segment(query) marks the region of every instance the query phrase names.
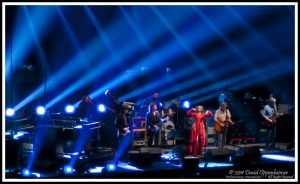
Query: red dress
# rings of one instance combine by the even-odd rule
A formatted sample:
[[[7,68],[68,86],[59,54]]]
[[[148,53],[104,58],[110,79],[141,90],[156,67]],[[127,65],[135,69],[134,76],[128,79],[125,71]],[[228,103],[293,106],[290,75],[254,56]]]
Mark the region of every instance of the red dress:
[[[205,129],[204,120],[206,117],[213,116],[213,113],[209,111],[207,111],[204,113],[197,113],[192,110],[194,109],[190,109],[187,113],[188,116],[191,116],[195,118],[195,123],[192,125],[190,137],[189,152],[189,154],[194,155],[203,155],[205,143],[206,143],[206,134]]]

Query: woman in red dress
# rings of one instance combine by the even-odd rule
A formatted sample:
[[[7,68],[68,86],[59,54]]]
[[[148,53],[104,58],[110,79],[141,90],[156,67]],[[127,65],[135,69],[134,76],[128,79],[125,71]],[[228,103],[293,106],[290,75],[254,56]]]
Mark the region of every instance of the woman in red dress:
[[[187,111],[187,115],[190,116],[194,117],[195,121],[196,122],[192,125],[190,137],[190,143],[188,151],[189,151],[189,154],[194,155],[203,155],[204,149],[204,147],[206,143],[206,134],[205,130],[204,119],[207,117],[213,116],[213,114],[212,112],[207,110],[208,111],[204,112],[203,107],[204,106],[199,105],[195,107],[197,108],[193,108]]]

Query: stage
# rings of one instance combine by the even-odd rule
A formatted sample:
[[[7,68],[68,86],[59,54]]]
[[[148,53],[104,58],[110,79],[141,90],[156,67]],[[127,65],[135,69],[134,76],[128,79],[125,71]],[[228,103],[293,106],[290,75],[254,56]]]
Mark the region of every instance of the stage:
[[[276,149],[265,149],[264,144],[258,143],[252,143],[250,144],[245,144],[225,145],[224,148],[218,148],[214,146],[206,146],[204,156],[193,156],[185,153],[185,146],[181,144],[173,146],[163,147],[140,147],[129,151],[127,157],[122,160],[114,161],[115,153],[114,149],[103,147],[99,147],[87,153],[57,155],[52,158],[49,157],[44,160],[36,160],[31,169],[26,173],[25,168],[20,165],[15,165],[15,167],[6,168],[5,175],[6,179],[32,179],[36,180],[43,179],[68,179],[80,179],[97,180],[106,179],[110,180],[135,179],[160,179],[164,180],[173,179],[234,179],[295,179],[295,149],[289,148],[287,143],[276,143]],[[66,168],[74,157],[77,157],[77,161],[69,171]],[[28,163],[25,159],[22,163]]]
[[[81,181],[103,181],[132,179],[186,181],[199,180],[252,179],[269,180],[286,179],[291,181],[298,178],[298,112],[298,56],[297,3],[185,3],[118,3],[114,2],[76,3],[61,2],[57,3],[10,2],[2,4],[3,19],[2,84],[2,145],[3,181]]]

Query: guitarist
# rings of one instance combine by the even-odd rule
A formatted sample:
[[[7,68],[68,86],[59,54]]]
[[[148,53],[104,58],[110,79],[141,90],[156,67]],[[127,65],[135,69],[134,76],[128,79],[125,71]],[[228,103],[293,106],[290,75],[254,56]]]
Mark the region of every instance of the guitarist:
[[[226,139],[228,131],[229,125],[230,123],[232,126],[233,122],[231,119],[231,114],[229,110],[227,108],[227,103],[223,101],[223,103],[222,101],[220,107],[215,113],[214,120],[215,124],[215,128],[217,134],[218,142],[218,147],[219,147],[223,148],[225,143],[226,143]],[[218,127],[220,128],[216,129]]]
[[[129,127],[130,127],[131,115],[130,110],[131,110],[130,106],[126,105],[123,105],[122,108],[121,112],[120,112],[117,114],[116,125],[118,129],[118,146],[119,150],[116,155],[117,155],[116,158],[121,159],[127,159],[128,155],[128,152],[130,148],[131,142],[132,144],[131,133]]]
[[[266,143],[267,149],[274,148],[275,148],[276,134],[276,117],[279,117],[281,114],[278,113],[276,103],[276,99],[273,97],[272,96],[269,100],[269,104],[265,105],[264,109],[261,112],[262,115],[265,120],[267,127],[267,138]]]

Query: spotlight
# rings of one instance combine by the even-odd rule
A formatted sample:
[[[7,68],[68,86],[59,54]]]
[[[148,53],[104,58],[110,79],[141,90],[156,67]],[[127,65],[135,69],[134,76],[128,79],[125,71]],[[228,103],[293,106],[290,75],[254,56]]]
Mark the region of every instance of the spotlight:
[[[17,131],[17,133],[13,135],[13,139],[18,140],[18,139],[26,134],[28,134],[28,132],[19,131],[18,133]]]
[[[116,165],[114,163],[110,163],[106,165],[106,167],[107,171],[112,172],[116,171]]]
[[[65,112],[70,114],[75,112],[75,110],[74,106],[70,105],[66,105],[65,110]]]
[[[36,109],[37,116],[38,115],[44,115],[46,110],[45,109],[43,106],[38,106]]]
[[[186,109],[190,108],[190,102],[186,100],[186,101],[183,102],[183,108]]]
[[[222,94],[219,94],[218,101],[219,99],[219,103],[224,102],[227,98],[227,97],[224,93],[220,93]]]
[[[89,169],[89,173],[102,173],[102,172],[104,168],[105,167],[97,167]]]
[[[261,158],[267,159],[279,161],[295,162],[295,157],[291,156],[275,154],[265,154],[261,156],[263,157]]]
[[[73,174],[74,170],[75,171],[72,167],[67,165],[67,166],[64,167],[64,173],[67,174]]]
[[[101,104],[98,106],[98,111],[101,112],[101,113],[106,111],[106,109],[105,105]]]
[[[6,111],[6,115],[7,117],[11,117],[14,116],[15,112],[12,108],[8,108]]]
[[[22,176],[27,177],[29,177],[31,174],[29,169],[26,168],[22,170]]]

